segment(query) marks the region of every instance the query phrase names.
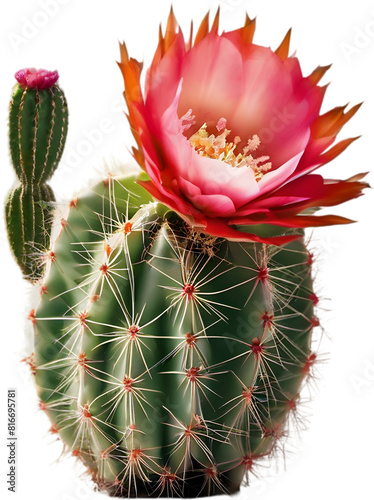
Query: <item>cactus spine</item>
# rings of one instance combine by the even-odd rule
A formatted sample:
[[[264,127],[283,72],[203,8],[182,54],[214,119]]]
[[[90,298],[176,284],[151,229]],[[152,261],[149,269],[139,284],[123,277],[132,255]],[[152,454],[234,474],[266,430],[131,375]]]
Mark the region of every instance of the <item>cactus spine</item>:
[[[35,332],[34,356],[30,359],[42,408],[51,419],[53,432],[58,432],[72,454],[84,462],[98,486],[114,496],[199,496],[236,492],[258,459],[272,453],[278,441],[286,432],[288,415],[296,406],[302,384],[316,356],[311,351],[311,333],[316,323],[309,256],[302,239],[282,247],[261,244],[232,242],[191,232],[179,217],[151,199],[132,177],[122,179],[110,178],[70,204],[70,213],[53,248],[38,307],[30,313]]]
[[[63,92],[57,84],[58,72],[39,71],[27,69],[18,71],[15,76],[17,80],[10,105],[9,120],[9,138],[11,158],[19,183],[11,192],[6,202],[5,215],[10,245],[17,261],[27,279],[37,281],[43,273],[44,265],[38,258],[49,246],[52,223],[52,210],[51,205],[55,199],[52,189],[46,184],[56,169],[61,157],[66,140],[68,120],[67,103]]]

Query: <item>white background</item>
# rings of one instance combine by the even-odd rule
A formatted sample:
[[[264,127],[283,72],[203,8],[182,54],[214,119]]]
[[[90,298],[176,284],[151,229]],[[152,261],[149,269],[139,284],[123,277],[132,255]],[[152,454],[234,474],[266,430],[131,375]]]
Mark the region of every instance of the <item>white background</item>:
[[[260,469],[261,479],[253,478],[251,487],[242,491],[239,497],[253,500],[330,498],[366,500],[372,498],[373,452],[374,337],[373,326],[373,194],[369,190],[365,197],[334,209],[338,213],[360,221],[353,226],[315,229],[311,243],[317,257],[316,290],[324,299],[319,315],[325,331],[321,348],[323,362],[318,367],[318,388],[308,406],[309,428],[290,443],[285,472],[282,459]],[[165,23],[170,6],[169,0],[106,1],[80,0],[15,0],[1,4],[2,61],[0,103],[0,135],[2,158],[0,189],[1,206],[15,179],[8,153],[7,128],[8,105],[15,70],[31,66],[57,70],[70,107],[70,123],[67,145],[60,167],[51,184],[60,200],[68,199],[103,169],[104,159],[124,163],[132,161],[127,149],[133,142],[122,109],[122,79],[115,62],[118,58],[118,40],[125,40],[132,55],[149,63],[157,42],[158,24]],[[190,20],[197,24],[209,9],[222,8],[222,25],[226,30],[239,28],[247,11],[251,18],[257,16],[258,25],[255,42],[276,48],[289,27],[293,27],[291,51],[297,50],[304,74],[308,74],[318,65],[334,64],[322,83],[332,82],[327,92],[323,110],[349,102],[353,104],[365,100],[365,105],[341,133],[341,138],[364,135],[341,156],[323,169],[326,176],[345,178],[358,172],[373,170],[374,61],[374,3],[369,1],[315,0],[308,2],[293,0],[248,1],[244,0],[190,0],[173,4],[183,31],[188,32]],[[58,461],[63,445],[48,433],[49,423],[38,408],[31,376],[20,359],[29,353],[30,331],[26,319],[30,306],[30,291],[8,250],[2,213],[0,227],[1,249],[1,311],[2,329],[0,411],[0,495],[9,498],[51,500],[97,500],[106,496],[93,492],[80,467],[70,458]],[[18,482],[16,495],[6,492],[6,396],[10,386],[18,391]]]

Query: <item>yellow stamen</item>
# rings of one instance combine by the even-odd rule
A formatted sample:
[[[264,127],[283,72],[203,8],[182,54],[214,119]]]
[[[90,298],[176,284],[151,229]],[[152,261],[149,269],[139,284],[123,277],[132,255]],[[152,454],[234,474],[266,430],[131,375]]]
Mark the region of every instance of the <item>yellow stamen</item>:
[[[233,142],[228,142],[227,139],[231,131],[226,128],[217,136],[213,134],[209,135],[207,131],[207,125],[206,123],[201,126],[199,130],[190,137],[189,141],[192,147],[202,156],[223,161],[233,167],[241,167],[246,166],[251,168],[255,175],[257,181],[261,180],[265,173],[271,170],[272,164],[268,161],[270,156],[261,156],[254,158],[253,154],[260,144],[260,140],[258,136],[254,134],[247,142],[247,146],[243,148],[243,152],[238,154],[234,153],[237,145],[241,141],[240,137],[236,136]],[[226,124],[226,120],[222,117],[217,124],[217,130],[221,132],[223,124]],[[193,117],[189,116],[190,121]]]

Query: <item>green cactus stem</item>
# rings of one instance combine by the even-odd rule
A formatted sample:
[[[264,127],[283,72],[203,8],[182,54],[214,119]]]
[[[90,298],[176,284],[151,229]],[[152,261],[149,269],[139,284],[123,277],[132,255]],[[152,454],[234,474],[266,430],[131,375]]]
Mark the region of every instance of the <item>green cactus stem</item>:
[[[56,83],[58,76],[57,72],[47,72],[43,70],[33,73],[29,70],[20,70],[15,75],[17,80],[10,105],[9,122],[9,137],[12,162],[19,180],[22,184],[33,185],[45,182],[51,177],[57,166],[62,154],[67,136],[68,116],[68,109],[64,93]]]
[[[41,407],[52,421],[52,432],[58,432],[68,451],[84,463],[98,486],[113,496],[172,496],[193,497],[236,492],[259,459],[272,453],[287,431],[288,417],[297,405],[301,388],[316,356],[311,351],[311,334],[316,323],[309,254],[302,238],[282,247],[253,243],[233,242],[196,233],[177,216],[158,203],[130,177],[116,180],[112,177],[70,204],[70,213],[53,248],[38,307],[29,316],[35,328],[34,354],[29,358],[36,382]]]
[[[21,185],[13,190],[6,203],[6,222],[10,245],[17,261],[26,278],[34,282],[42,276],[45,263],[40,259],[42,250],[48,249],[52,224],[52,202],[55,198],[51,188],[44,183],[52,176],[60,160],[66,140],[68,120],[67,103],[63,92],[57,84],[58,76],[57,71],[50,72],[43,70],[26,69],[18,71],[15,75],[17,82],[14,89],[9,112],[9,138],[11,157],[14,168]]]
[[[46,183],[39,186],[28,186],[21,185],[12,190],[6,202],[5,211],[7,229],[10,245],[17,262],[23,273],[30,281],[35,282],[43,275],[45,254],[49,250],[50,244],[50,240],[53,218],[53,203],[55,200],[52,189]]]

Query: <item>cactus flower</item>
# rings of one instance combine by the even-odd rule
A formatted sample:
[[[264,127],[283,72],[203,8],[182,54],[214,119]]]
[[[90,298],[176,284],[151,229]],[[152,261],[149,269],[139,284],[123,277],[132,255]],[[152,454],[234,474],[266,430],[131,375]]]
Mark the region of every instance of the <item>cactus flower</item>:
[[[148,175],[142,185],[157,199],[180,214],[188,223],[199,231],[233,240],[247,240],[280,243],[291,240],[293,236],[262,237],[250,232],[250,226],[265,224],[291,228],[299,228],[349,223],[350,219],[334,215],[315,215],[316,208],[333,206],[360,196],[367,184],[361,181],[365,174],[359,174],[346,180],[326,179],[314,171],[338,156],[356,138],[346,139],[333,145],[341,128],[358,111],[360,104],[347,109],[343,105],[321,115],[320,110],[326,87],[317,85],[329,67],[318,66],[309,76],[303,76],[298,59],[289,55],[290,31],[275,51],[252,43],[256,22],[247,18],[243,28],[219,34],[219,12],[210,28],[207,14],[194,39],[186,41],[171,11],[165,34],[161,35],[152,63],[146,74],[144,91],[140,84],[142,64],[128,56],[125,44],[121,44],[121,60],[119,64],[124,80],[128,116],[137,145],[133,155]]]
[[[58,80],[59,79],[59,75],[57,71],[50,71],[42,69],[37,70],[34,68],[27,68],[20,70],[15,73],[15,78],[22,88],[26,87],[40,89],[38,90],[47,89],[53,87]]]

